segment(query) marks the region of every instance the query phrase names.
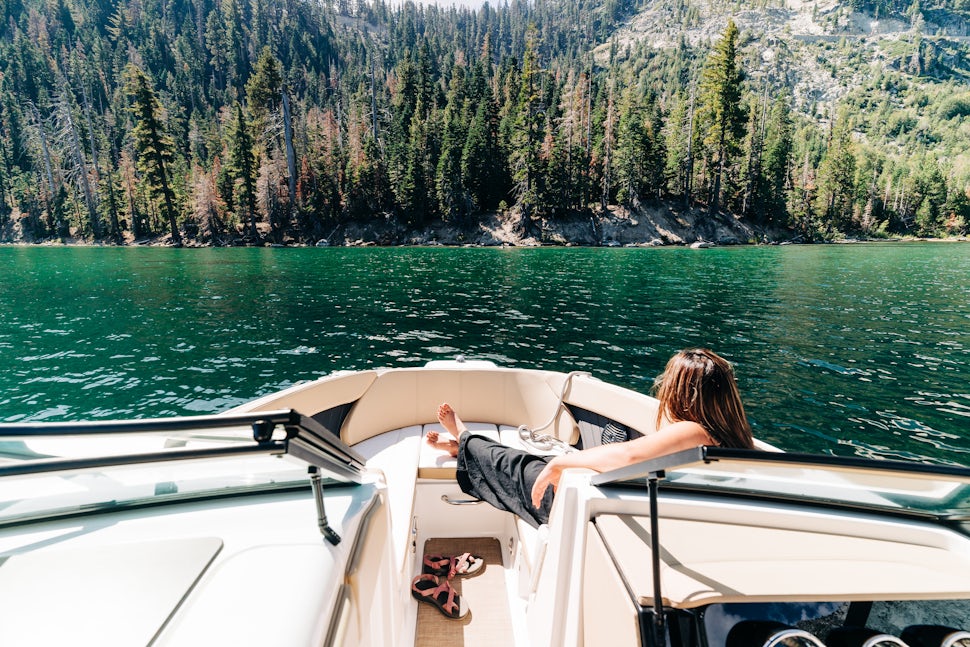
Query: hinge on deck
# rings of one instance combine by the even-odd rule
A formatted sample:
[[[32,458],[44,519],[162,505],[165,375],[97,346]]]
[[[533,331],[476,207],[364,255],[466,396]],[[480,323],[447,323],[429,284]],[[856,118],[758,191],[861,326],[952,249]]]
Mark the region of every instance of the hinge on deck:
[[[341,541],[341,537],[332,529],[328,522],[324,504],[323,487],[322,480],[318,467],[310,465],[308,469],[310,476],[312,489],[316,505],[318,517],[318,526],[321,533],[327,541],[336,546]]]
[[[267,420],[258,420],[252,423],[253,437],[256,442],[261,444],[268,442],[272,439],[273,432],[277,423]]]

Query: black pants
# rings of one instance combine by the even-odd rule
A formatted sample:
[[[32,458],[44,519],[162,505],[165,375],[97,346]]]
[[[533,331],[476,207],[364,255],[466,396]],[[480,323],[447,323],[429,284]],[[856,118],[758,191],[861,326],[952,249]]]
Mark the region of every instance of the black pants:
[[[457,481],[463,492],[487,502],[499,509],[514,513],[534,527],[547,523],[555,492],[551,486],[547,490],[538,509],[534,508],[531,501],[532,486],[548,461],[548,457],[538,456],[503,445],[486,437],[466,432],[461,435],[457,460]]]

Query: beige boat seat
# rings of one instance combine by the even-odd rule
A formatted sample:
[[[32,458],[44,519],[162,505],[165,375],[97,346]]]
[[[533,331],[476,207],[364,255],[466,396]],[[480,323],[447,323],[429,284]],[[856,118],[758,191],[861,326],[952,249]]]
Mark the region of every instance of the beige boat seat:
[[[561,378],[543,373],[496,369],[422,369],[377,372],[378,376],[356,402],[341,426],[340,435],[344,442],[352,446],[368,438],[403,427],[436,423],[437,406],[448,401],[465,421],[485,420],[496,425],[540,427],[556,414],[555,421],[548,431],[573,445],[579,438],[578,428],[567,409],[558,407]]]
[[[398,566],[402,568],[407,557],[408,535],[410,528],[417,474],[418,462],[423,437],[421,426],[416,425],[390,431],[359,442],[352,447],[367,460],[367,469],[381,473],[387,486],[388,503],[391,514],[391,524],[390,533]]]
[[[457,460],[447,450],[436,447],[422,440],[418,466],[418,478],[455,480]],[[496,441],[500,441],[499,429],[495,424],[470,422],[465,424],[470,432],[490,438]],[[443,440],[451,437],[439,423],[423,425],[423,437],[427,435],[428,431],[436,431]]]

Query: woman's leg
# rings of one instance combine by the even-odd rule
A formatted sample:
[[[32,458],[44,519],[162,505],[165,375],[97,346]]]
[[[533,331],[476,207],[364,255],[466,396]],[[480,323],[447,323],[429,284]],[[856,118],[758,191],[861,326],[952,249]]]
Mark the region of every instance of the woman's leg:
[[[545,465],[548,459],[506,446],[483,436],[470,433],[451,406],[446,403],[439,406],[437,416],[440,423],[451,436],[443,438],[435,432],[428,432],[427,441],[458,457],[457,480],[463,492],[485,501],[500,509],[516,514],[535,527],[547,522],[554,495],[553,488],[548,489],[539,508],[533,508],[531,501],[532,486]]]
[[[440,424],[449,432],[450,436],[442,437],[437,431],[429,430],[426,435],[427,442],[432,445],[441,450],[446,451],[453,456],[457,456],[458,452],[458,439],[462,434],[468,432],[464,424],[457,415],[448,403],[443,403],[438,407],[437,416]]]
[[[531,501],[532,486],[547,462],[546,458],[509,447],[485,437],[470,433],[461,433],[458,445],[457,481],[463,492],[487,502],[499,509],[514,513],[534,527],[547,523],[554,496],[553,488],[548,489],[538,510],[533,507]]]

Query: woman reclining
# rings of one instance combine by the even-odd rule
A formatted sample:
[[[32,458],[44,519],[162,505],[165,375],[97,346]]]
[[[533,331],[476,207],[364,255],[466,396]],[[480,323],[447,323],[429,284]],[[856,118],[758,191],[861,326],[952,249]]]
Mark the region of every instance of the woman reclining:
[[[434,431],[427,433],[428,442],[445,448],[457,458],[457,481],[463,492],[488,502],[497,508],[515,513],[533,526],[547,523],[556,487],[565,468],[586,468],[603,472],[700,445],[712,445],[731,448],[753,448],[753,441],[731,366],[727,361],[708,349],[687,349],[677,353],[669,360],[663,373],[655,382],[654,389],[659,405],[656,424],[657,432],[628,441],[594,447],[554,457],[540,456],[509,447],[485,437],[469,432],[449,403],[440,404],[437,414],[438,420],[452,437],[443,439]]]

